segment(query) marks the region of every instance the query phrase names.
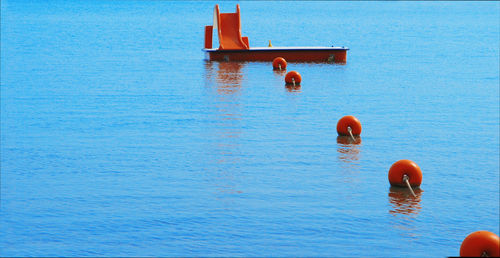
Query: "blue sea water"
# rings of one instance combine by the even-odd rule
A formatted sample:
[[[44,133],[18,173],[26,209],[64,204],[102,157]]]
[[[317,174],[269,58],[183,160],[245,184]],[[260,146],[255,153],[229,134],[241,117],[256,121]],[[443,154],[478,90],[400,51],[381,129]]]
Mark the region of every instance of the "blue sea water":
[[[1,171],[0,256],[242,256],[433,257],[457,256],[462,241],[471,231],[486,230],[499,234],[499,125],[500,121],[499,84],[500,2],[286,2],[248,1],[237,2],[127,1],[1,1]],[[212,23],[213,6],[218,3],[222,12],[234,12],[236,3],[240,3],[243,35],[249,37],[250,46],[266,46],[271,39],[274,46],[349,46],[346,64],[289,63],[288,69],[299,71],[304,79],[300,88],[285,88],[282,74],[273,72],[268,62],[210,62],[203,59],[203,27]],[[412,159],[423,170],[423,182],[415,199],[407,191],[390,188],[387,178],[388,168],[398,159]],[[343,115],[354,115],[364,124],[360,144],[348,144],[337,138],[336,123]]]

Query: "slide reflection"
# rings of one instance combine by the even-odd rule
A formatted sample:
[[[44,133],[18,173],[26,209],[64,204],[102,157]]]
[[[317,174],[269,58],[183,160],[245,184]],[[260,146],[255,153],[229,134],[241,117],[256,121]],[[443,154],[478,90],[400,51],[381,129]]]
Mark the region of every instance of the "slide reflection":
[[[244,67],[244,63],[238,62],[210,62],[212,65],[217,64],[218,69],[216,71],[217,77],[216,75],[216,80],[218,88],[218,92],[221,94],[233,94],[237,92],[241,89],[241,83],[243,78],[242,69]]]
[[[232,206],[232,199],[227,196],[243,193],[238,187],[237,183],[240,172],[241,155],[240,144],[242,114],[241,109],[240,93],[243,76],[242,69],[246,63],[236,62],[227,62],[205,61],[205,84],[208,89],[212,89],[208,95],[213,97],[208,101],[210,110],[209,117],[212,117],[214,123],[206,130],[212,139],[207,147],[206,153],[210,158],[210,167],[207,168],[216,194],[216,198],[222,201],[225,206]]]

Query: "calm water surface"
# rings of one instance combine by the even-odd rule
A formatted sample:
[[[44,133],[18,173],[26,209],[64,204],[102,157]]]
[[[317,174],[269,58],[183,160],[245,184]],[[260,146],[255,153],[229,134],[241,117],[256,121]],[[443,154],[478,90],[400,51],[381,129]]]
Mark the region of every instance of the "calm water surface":
[[[462,239],[475,230],[489,230],[499,235],[499,2],[240,2],[243,34],[249,37],[251,46],[266,46],[271,39],[274,46],[349,46],[346,65],[291,63],[288,70],[298,70],[304,79],[301,88],[285,88],[282,74],[273,72],[269,63],[208,62],[203,59],[203,26],[211,24],[214,2],[123,1],[7,1],[1,2],[1,179],[0,256],[355,256],[434,257],[457,256]],[[388,187],[387,169],[398,159],[412,159],[423,169],[424,178],[416,198],[410,198],[408,191]],[[336,120],[347,114],[356,115],[364,125],[360,144],[351,144],[336,136]],[[220,2],[222,12],[234,12],[236,2]]]

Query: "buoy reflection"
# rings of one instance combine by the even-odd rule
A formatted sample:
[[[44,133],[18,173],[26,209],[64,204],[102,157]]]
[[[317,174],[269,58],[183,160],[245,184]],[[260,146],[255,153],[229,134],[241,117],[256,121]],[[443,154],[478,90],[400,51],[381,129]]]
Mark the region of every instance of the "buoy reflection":
[[[339,154],[339,159],[344,162],[351,163],[355,161],[359,160],[361,137],[357,136],[354,140],[349,136],[338,136],[337,138],[337,142],[338,146],[337,151]]]
[[[277,76],[281,78],[281,77],[286,75],[286,70],[282,69],[283,70],[273,70],[273,73]]]
[[[414,194],[415,192],[416,197],[413,196],[408,188],[402,187],[395,187],[391,186],[388,193],[389,201],[392,207],[389,211],[390,214],[396,215],[400,214],[405,215],[416,215],[420,212],[421,208],[420,201],[421,203],[421,196],[423,191],[419,187],[413,188]]]
[[[299,92],[301,91],[301,87],[300,84],[292,85],[294,84],[286,84],[285,86],[287,91],[290,92]]]
[[[347,145],[354,144],[352,145],[357,145],[361,144],[361,137],[357,136],[355,136],[353,140],[351,136],[338,136],[337,139],[337,143],[340,144]]]

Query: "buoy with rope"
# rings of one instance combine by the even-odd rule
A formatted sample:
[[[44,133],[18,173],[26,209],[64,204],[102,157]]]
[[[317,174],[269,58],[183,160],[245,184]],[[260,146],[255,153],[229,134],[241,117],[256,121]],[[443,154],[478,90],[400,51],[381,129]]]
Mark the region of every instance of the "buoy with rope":
[[[287,85],[294,85],[292,86],[300,85],[301,81],[301,75],[296,71],[292,71],[288,73],[287,73],[285,77],[285,81]]]
[[[414,197],[417,197],[412,188],[413,187],[419,187],[422,181],[422,173],[420,167],[414,162],[410,160],[399,160],[392,165],[389,170],[388,177],[391,186],[402,187],[408,187]]]
[[[355,117],[350,115],[346,116],[345,116],[340,119],[339,120],[337,124],[337,131],[340,136],[351,136],[352,140],[355,141],[355,137],[353,136],[358,136],[361,134],[362,128],[360,121]]]
[[[500,241],[499,236],[491,232],[487,231],[477,231],[468,235],[463,241],[460,248],[460,256],[465,257],[500,257]]]
[[[286,70],[287,64],[286,60],[284,58],[280,57],[277,57],[273,60],[272,65],[274,70],[278,70],[283,71],[281,70]]]

